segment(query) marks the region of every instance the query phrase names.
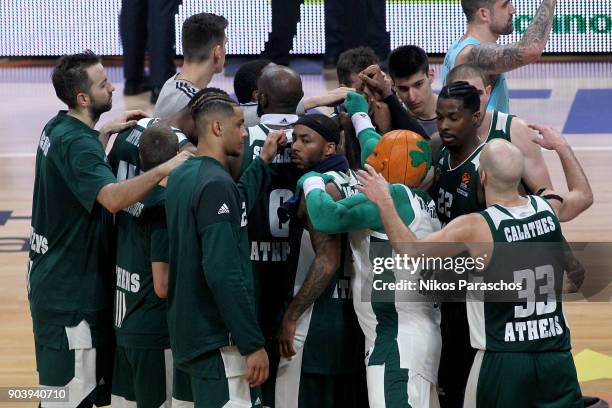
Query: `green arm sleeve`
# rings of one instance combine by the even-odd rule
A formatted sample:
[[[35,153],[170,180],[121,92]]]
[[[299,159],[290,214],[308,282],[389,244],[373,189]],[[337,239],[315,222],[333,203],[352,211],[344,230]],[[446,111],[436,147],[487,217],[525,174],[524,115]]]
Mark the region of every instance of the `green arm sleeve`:
[[[308,214],[314,228],[317,230],[327,234],[333,234],[364,229],[373,229],[378,230],[382,228],[382,225],[377,207],[362,193],[357,194],[338,201],[334,201],[333,197],[324,190],[317,189],[310,192],[306,198],[306,202]]]
[[[255,207],[255,203],[259,201],[263,192],[268,191],[271,181],[270,167],[259,157],[255,157],[242,174],[237,184],[241,198],[246,202],[247,215]]]
[[[361,150],[361,163],[362,167],[364,166],[368,157],[372,154],[374,150],[376,145],[381,138],[380,134],[378,134],[373,128],[369,128],[361,131],[358,135],[359,142]]]
[[[306,198],[308,214],[315,229],[328,234],[332,234],[365,229],[370,229],[383,232],[383,226],[378,209],[362,192],[336,202],[325,190],[316,189],[310,192]],[[408,225],[413,221],[415,215],[405,187],[399,184],[395,184],[390,187],[392,196],[395,206],[404,222]]]

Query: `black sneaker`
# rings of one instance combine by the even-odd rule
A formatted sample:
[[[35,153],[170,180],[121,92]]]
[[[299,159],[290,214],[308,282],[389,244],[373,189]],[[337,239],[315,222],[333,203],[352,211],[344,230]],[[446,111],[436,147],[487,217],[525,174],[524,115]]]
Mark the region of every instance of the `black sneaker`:
[[[148,78],[146,78],[139,82],[129,81],[129,80],[125,82],[123,94],[129,96],[141,94],[147,92],[152,89]]]

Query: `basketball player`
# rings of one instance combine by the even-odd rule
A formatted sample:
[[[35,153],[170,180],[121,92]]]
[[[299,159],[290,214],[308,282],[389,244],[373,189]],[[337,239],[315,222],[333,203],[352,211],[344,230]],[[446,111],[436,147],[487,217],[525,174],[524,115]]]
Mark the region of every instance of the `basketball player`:
[[[487,141],[491,129],[501,130],[507,134],[507,139],[520,150],[524,158],[526,170],[521,181],[522,186],[529,195],[544,189],[552,189],[552,183],[539,146],[532,141],[537,137],[533,130],[528,127],[525,121],[513,115],[508,115],[495,110],[491,111],[486,110],[491,86],[485,86],[485,79],[483,71],[478,67],[472,64],[461,64],[450,71],[447,77],[449,83],[460,81],[465,81],[476,88],[480,96],[480,109],[482,121],[477,131],[479,139],[483,142]],[[561,219],[562,222],[567,220]]]
[[[115,213],[145,197],[154,187],[188,156],[184,153],[138,177],[118,183],[105,159],[104,147],[99,138],[107,141],[108,135],[134,125],[132,120],[143,116],[141,112],[128,112],[120,119],[102,127],[102,133],[93,129],[101,114],[111,109],[114,90],[98,57],[90,51],[60,58],[53,71],[52,80],[58,98],[68,106],[68,111],[61,111],[46,124],[38,143],[32,211],[32,229],[28,268],[28,296],[33,323],[37,366],[40,386],[67,386],[69,398],[66,407],[110,404],[112,341],[111,260],[109,245],[110,212]]]
[[[350,274],[345,273],[345,268],[350,268],[350,262],[346,263],[344,258],[346,238],[339,235],[328,235],[314,230],[308,219],[304,199],[290,205],[283,205],[291,215],[290,221],[290,254],[289,273],[292,277],[288,285],[290,301],[282,320],[279,336],[279,345],[281,357],[275,384],[275,407],[309,407],[362,406],[365,401],[365,375],[358,379],[359,373],[365,374],[361,364],[363,341],[350,300]],[[337,146],[340,140],[339,128],[333,120],[323,114],[314,114],[301,117],[293,128],[292,164],[302,171],[314,169],[329,175],[333,174],[339,186],[347,186],[350,175],[346,158],[336,153]]]
[[[220,407],[234,404],[261,406],[261,398],[258,386],[268,378],[268,358],[264,347],[264,339],[257,323],[253,282],[246,227],[248,213],[261,196],[269,181],[268,163],[274,158],[279,143],[283,143],[284,136],[281,132],[272,133],[262,147],[260,156],[254,158],[237,185],[228,172],[228,157],[240,157],[246,136],[242,112],[235,102],[223,91],[209,93],[191,106],[199,139],[197,156],[186,162],[168,182],[166,204],[166,213],[170,246],[170,271],[168,289],[168,321],[172,351],[177,368],[190,376],[195,407]]]
[[[315,230],[331,234],[349,232],[356,276],[351,281],[353,304],[366,339],[365,360],[366,358],[368,399],[370,408],[403,406],[420,407],[439,407],[436,390],[437,372],[441,346],[439,309],[432,303],[403,299],[391,291],[381,290],[378,284],[394,282],[404,278],[399,271],[388,270],[379,275],[374,272],[374,258],[392,254],[376,207],[356,190],[357,182],[351,172],[345,176],[331,172],[320,174],[311,172],[301,178],[309,217]],[[393,187],[393,197],[401,212],[403,219],[418,236],[424,236],[441,228],[435,213],[435,204],[427,194],[396,183]],[[361,117],[362,124],[358,124],[360,142],[369,137],[363,133],[375,133],[371,122],[366,126],[367,118]],[[355,105],[351,99],[354,94],[349,94],[346,108],[350,111]],[[431,155],[425,142],[420,147],[425,149],[420,154]],[[364,97],[357,95],[359,100],[365,104]],[[367,106],[361,106],[360,111],[367,110]]]
[[[494,140],[485,146],[480,157],[479,177],[484,187],[488,208],[480,212],[457,217],[439,232],[430,235],[418,242],[446,242],[463,243],[472,257],[487,256],[488,265],[483,274],[483,282],[498,282],[502,280],[526,284],[526,289],[517,291],[520,299],[538,299],[524,302],[486,302],[488,295],[476,302],[469,302],[468,313],[472,345],[479,350],[473,364],[463,407],[508,407],[525,406],[584,407],[570,348],[569,329],[565,320],[560,296],[563,279],[562,257],[558,257],[562,241],[561,227],[557,214],[567,219],[573,219],[591,205],[593,198],[587,178],[568,144],[557,130],[541,126],[533,126],[543,137],[535,142],[547,149],[556,151],[562,163],[569,188],[569,193],[546,191],[547,199],[536,196],[521,197],[517,190],[525,166],[519,149],[504,140]],[[412,253],[414,249],[405,243],[415,242],[415,237],[403,223],[390,199],[387,182],[371,168],[360,174],[364,193],[378,206],[388,235],[398,253]],[[520,246],[520,255],[503,256],[501,242]],[[436,247],[437,255],[450,256],[457,253],[456,246]],[[556,251],[534,244],[538,242],[556,243]],[[546,277],[548,287],[538,288],[542,276]],[[547,294],[546,302],[537,295]],[[419,253],[429,249],[419,247]]]
[[[430,138],[437,132],[437,118],[436,113],[437,95],[433,93],[432,86],[435,77],[433,68],[430,68],[427,55],[424,50],[417,46],[412,45],[399,47],[392,51],[389,57],[389,73],[393,82],[394,88],[399,98],[418,121]]]
[[[173,368],[166,316],[166,306],[168,271],[168,239],[165,218],[165,179],[146,197],[116,214],[115,221],[117,228],[115,314],[114,321],[117,347],[115,353],[111,405],[115,407],[169,407],[172,401]],[[178,138],[171,128],[158,124],[147,127],[139,136],[139,162],[145,172],[170,159],[178,153]]]
[[[462,0],[461,4],[467,19],[467,32],[453,44],[446,54],[442,69],[442,77],[444,84],[451,83],[445,79],[451,69],[458,65],[466,63],[471,63],[481,68],[487,77],[486,85],[492,85],[492,92],[486,110],[497,110],[504,113],[509,113],[509,96],[505,73],[529,64],[535,62],[541,55],[546,46],[551,29],[556,0],[543,0],[531,22],[521,39],[517,42],[501,45],[496,43],[500,36],[512,34],[514,30],[512,19],[516,10],[511,0]]]
[[[191,16],[184,21],[182,29],[182,43],[184,62],[181,71],[168,79],[162,88],[155,106],[154,117],[168,117],[184,108],[199,90],[206,87],[212,79],[213,75],[222,72],[225,62],[227,38],[225,32],[228,22],[224,17],[209,13],[200,13]]]

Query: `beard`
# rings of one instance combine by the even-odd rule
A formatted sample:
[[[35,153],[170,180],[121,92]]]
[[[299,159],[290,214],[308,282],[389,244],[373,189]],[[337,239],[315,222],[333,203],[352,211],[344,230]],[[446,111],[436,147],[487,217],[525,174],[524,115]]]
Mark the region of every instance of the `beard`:
[[[109,100],[105,102],[100,103],[102,102],[96,101],[93,97],[89,96],[93,99],[93,104],[89,108],[89,113],[91,118],[95,121],[97,121],[103,113],[108,112],[112,107],[112,99],[109,98]]]
[[[492,27],[492,31],[497,34],[500,35],[509,35],[513,33],[514,31],[513,22],[511,18],[509,22],[508,22],[504,25],[497,25],[494,27]]]

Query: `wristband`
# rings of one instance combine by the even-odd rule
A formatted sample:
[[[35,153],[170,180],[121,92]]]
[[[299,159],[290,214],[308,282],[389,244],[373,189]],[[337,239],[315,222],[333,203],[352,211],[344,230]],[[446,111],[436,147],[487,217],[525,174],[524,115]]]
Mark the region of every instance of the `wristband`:
[[[325,183],[322,177],[314,176],[316,177],[310,177],[305,180],[303,184],[303,189],[305,197],[309,194],[308,193],[316,189],[325,190]]]
[[[355,130],[356,136],[362,131],[370,128],[375,129],[370,118],[367,113],[363,112],[358,112],[353,114],[351,118],[352,123]]]

